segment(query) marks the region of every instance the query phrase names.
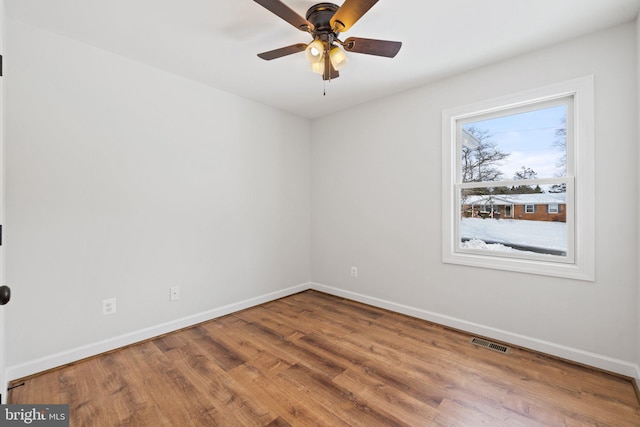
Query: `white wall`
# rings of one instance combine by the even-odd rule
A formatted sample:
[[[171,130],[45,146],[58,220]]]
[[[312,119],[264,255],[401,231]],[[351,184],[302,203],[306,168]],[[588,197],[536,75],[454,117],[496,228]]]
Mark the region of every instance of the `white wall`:
[[[640,363],[638,215],[627,206],[639,206],[637,103],[636,32],[632,23],[496,64],[332,116],[309,122],[14,21],[9,21],[7,52],[6,228],[7,276],[15,295],[7,309],[9,365],[14,376],[63,359],[49,356],[81,348],[98,349],[95,344],[165,324],[288,290],[313,278],[316,287],[487,334],[612,369]],[[596,122],[597,280],[593,283],[441,264],[441,113],[443,109],[585,75],[596,75]],[[118,314],[101,316],[101,299],[118,297]],[[182,285],[182,300],[169,303],[168,287]],[[324,131],[329,123],[343,133],[339,141]],[[349,276],[351,265],[359,266],[359,278]]]
[[[633,375],[638,358],[638,214],[637,88],[635,23],[624,25],[492,65],[312,122],[312,277],[317,287],[485,334],[612,369]],[[596,258],[596,282],[588,282],[452,265],[441,263],[441,110],[591,74],[595,75],[596,119]],[[350,277],[349,266],[359,267],[359,278]],[[334,138],[336,128],[340,130],[340,139]],[[326,128],[334,129],[328,137]]]
[[[640,144],[640,15],[636,20],[636,67],[638,87],[637,100],[638,115],[637,119],[638,127],[637,144]],[[637,302],[637,309],[638,325],[636,333],[637,346],[636,359],[637,371],[636,375],[638,388],[640,388],[640,250],[639,248],[638,261],[636,264],[638,270],[636,273],[638,276],[637,281],[638,285]],[[638,212],[637,217],[640,224],[640,206],[638,206]],[[638,236],[638,243],[640,246],[640,233]],[[638,163],[640,166],[640,156],[638,159]]]
[[[276,293],[309,282],[310,243],[310,122],[15,21],[9,16],[7,36],[6,240],[7,254],[7,280],[13,287],[13,301],[7,308],[8,337],[7,364],[14,367],[78,348],[257,297]],[[101,300],[117,297],[117,315],[102,316]],[[169,303],[169,286],[182,286],[182,300]],[[14,376],[31,372],[14,368]]]
[[[0,224],[3,224],[4,198],[4,186],[3,181],[4,175],[3,171],[4,167],[3,156],[4,124],[4,77],[0,77]],[[6,323],[5,316],[5,307],[0,305],[0,394],[2,394],[2,399],[0,399],[0,404],[5,404],[7,395],[7,382],[5,374],[5,346],[3,345],[5,337],[5,327]],[[5,7],[4,0],[0,0],[0,54],[4,56],[4,25]],[[0,246],[0,286],[6,283],[4,280],[4,252],[2,246]]]

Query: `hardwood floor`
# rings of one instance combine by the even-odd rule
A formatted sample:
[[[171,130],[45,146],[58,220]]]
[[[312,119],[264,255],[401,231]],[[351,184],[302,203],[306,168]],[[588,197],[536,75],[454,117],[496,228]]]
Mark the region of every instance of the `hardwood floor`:
[[[640,426],[640,405],[630,380],[575,365],[513,347],[508,355],[471,345],[468,335],[420,320],[313,291],[307,291],[132,346],[23,380],[26,384],[10,391],[9,403],[70,403],[71,426],[477,426]]]

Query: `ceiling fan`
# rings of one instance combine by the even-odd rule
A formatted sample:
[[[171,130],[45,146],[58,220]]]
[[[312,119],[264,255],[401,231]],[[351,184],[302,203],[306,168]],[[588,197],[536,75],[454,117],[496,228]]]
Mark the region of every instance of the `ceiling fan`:
[[[269,51],[257,55],[264,60],[270,60],[304,51],[305,55],[311,66],[311,70],[322,75],[323,80],[330,80],[339,77],[339,71],[347,62],[347,57],[340,45],[345,51],[394,58],[402,46],[402,42],[350,37],[343,41],[338,38],[339,34],[350,29],[378,0],[345,0],[341,7],[331,3],[319,3],[310,7],[306,14],[306,19],[301,16],[279,0],[253,0],[300,30],[309,33],[313,39],[309,44],[300,43]]]

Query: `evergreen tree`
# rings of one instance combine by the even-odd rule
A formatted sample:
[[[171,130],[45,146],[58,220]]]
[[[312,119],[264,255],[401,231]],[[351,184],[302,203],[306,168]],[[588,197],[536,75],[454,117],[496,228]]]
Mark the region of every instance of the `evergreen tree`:
[[[514,180],[522,180],[537,179],[537,173],[529,167],[522,166],[520,170],[515,173],[513,177]],[[543,192],[540,186],[536,185],[535,187],[527,185],[520,185],[518,186],[512,186],[511,191],[512,194],[522,194],[541,193]]]

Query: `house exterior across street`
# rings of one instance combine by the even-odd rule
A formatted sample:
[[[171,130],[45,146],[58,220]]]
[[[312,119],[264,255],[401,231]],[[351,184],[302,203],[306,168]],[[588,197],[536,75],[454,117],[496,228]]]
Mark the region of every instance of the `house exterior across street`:
[[[474,195],[463,197],[462,202],[462,217],[474,217],[507,219],[566,222],[566,193],[533,193],[531,194],[510,194],[488,195]]]

